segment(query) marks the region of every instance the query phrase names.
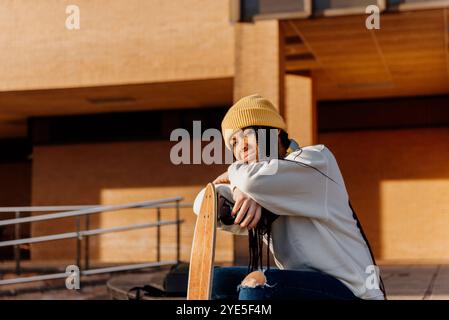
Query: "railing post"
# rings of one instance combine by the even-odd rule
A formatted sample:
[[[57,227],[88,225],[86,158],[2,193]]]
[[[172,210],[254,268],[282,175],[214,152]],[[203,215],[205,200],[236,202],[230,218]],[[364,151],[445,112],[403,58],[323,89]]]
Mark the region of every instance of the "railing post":
[[[89,251],[89,236],[86,236],[84,240],[85,240],[85,270],[88,270],[90,266],[88,265],[90,264],[89,257],[90,252]],[[90,215],[86,215],[85,224],[85,230],[89,230],[90,228]]]
[[[179,200],[176,200],[176,235],[177,247],[177,251],[176,260],[178,264],[180,261],[180,211]]]
[[[76,231],[77,235],[76,246],[76,266],[80,268],[81,262],[81,244],[80,225],[80,218],[78,215],[76,218]]]
[[[21,268],[20,263],[21,258],[20,245],[15,245],[14,248],[15,266],[16,274],[19,275],[21,274]],[[15,223],[14,227],[15,240],[20,239],[20,223]],[[20,218],[20,212],[15,212],[15,217],[16,219]]]
[[[161,210],[159,206],[157,209],[157,224],[158,222],[157,229],[157,262],[160,262],[161,259],[160,254],[160,223],[159,225],[161,218]]]

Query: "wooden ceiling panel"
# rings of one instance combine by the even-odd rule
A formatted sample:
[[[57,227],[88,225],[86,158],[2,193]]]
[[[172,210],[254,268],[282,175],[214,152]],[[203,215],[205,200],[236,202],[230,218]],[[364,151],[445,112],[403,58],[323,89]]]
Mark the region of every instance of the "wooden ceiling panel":
[[[317,85],[317,94],[319,100],[336,99],[349,99],[440,94],[449,92],[449,42],[448,38],[449,28],[449,9],[435,9],[426,11],[387,13],[381,15],[381,30],[367,30],[365,26],[365,16],[351,16],[316,19],[294,20],[281,22],[283,28],[291,37],[296,34],[304,44],[301,50],[312,52],[318,67],[313,72]],[[293,66],[287,71],[295,71]]]

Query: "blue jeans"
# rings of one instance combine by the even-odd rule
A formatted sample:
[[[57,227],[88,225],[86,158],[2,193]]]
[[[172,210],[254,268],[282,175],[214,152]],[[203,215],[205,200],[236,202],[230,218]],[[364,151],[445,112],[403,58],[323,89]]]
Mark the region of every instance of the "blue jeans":
[[[321,272],[317,271],[282,270],[274,268],[265,271],[265,276],[267,280],[267,284],[254,287],[256,288],[240,286],[240,284],[247,274],[247,267],[215,267],[212,290],[212,299],[241,300],[320,300],[324,299],[343,300],[354,300],[358,299],[343,283],[331,276]]]

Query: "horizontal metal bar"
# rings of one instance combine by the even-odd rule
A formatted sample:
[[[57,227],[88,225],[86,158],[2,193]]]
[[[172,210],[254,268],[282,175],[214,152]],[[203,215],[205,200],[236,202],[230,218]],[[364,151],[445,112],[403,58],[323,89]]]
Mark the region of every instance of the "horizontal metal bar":
[[[98,205],[80,205],[76,206],[40,206],[18,207],[0,207],[0,213],[15,212],[42,212],[63,211],[69,211],[89,208],[98,207]]]
[[[64,278],[68,277],[68,274],[64,273],[59,273],[55,274],[43,275],[35,276],[25,277],[10,279],[4,280],[0,280],[0,285],[16,284],[36,281],[40,281],[47,280]]]
[[[120,266],[111,267],[94,269],[83,271],[80,273],[83,275],[89,275],[105,273],[123,271],[141,269],[152,267],[170,265],[176,264],[178,262],[174,261],[162,261],[164,262],[145,263]]]
[[[97,274],[115,272],[133,270],[141,269],[159,266],[171,265],[176,264],[176,261],[164,261],[162,262],[146,263],[134,264],[118,266],[102,268],[93,269],[79,272],[80,274],[85,276]],[[0,285],[16,284],[30,282],[48,280],[65,278],[68,277],[68,273],[57,273],[55,274],[42,275],[34,276],[17,278],[4,280],[0,280]]]
[[[33,243],[75,238],[79,236],[89,236],[107,233],[139,229],[153,227],[160,225],[165,225],[176,224],[184,222],[184,220],[169,220],[167,221],[162,221],[153,223],[137,224],[109,228],[88,230],[77,232],[71,232],[52,235],[43,236],[12,240],[0,242],[0,247]]]
[[[0,226],[10,225],[20,223],[32,222],[50,220],[61,218],[71,217],[91,214],[103,212],[108,211],[116,211],[125,209],[136,208],[148,208],[157,207],[164,203],[171,202],[180,201],[184,198],[180,197],[175,197],[171,198],[167,198],[158,200],[138,202],[131,203],[120,205],[114,205],[100,206],[92,208],[89,208],[66,212],[58,213],[47,214],[16,219],[12,219],[0,220]]]
[[[64,239],[75,238],[79,235],[75,232],[70,232],[68,233],[64,233],[52,235],[36,237],[28,238],[21,239],[11,240],[0,242],[0,247],[25,244],[31,243],[35,243],[49,241],[60,240]]]
[[[94,208],[94,207],[98,208],[104,205],[79,205],[77,206],[42,206],[20,207],[0,207],[0,213],[31,212],[45,212],[66,211],[70,211],[90,208]],[[171,207],[175,208],[177,206],[174,204],[161,204],[160,207],[163,208],[171,208]],[[179,206],[185,208],[194,206],[190,203],[184,203]],[[145,208],[144,206],[141,208]]]

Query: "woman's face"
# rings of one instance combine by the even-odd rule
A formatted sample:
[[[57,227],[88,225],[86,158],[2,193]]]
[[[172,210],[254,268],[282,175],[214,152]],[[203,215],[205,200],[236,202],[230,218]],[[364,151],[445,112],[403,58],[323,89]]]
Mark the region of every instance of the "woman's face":
[[[253,163],[259,160],[258,152],[258,148],[256,134],[255,130],[251,128],[246,129],[238,131],[231,136],[230,143],[233,152],[236,159],[242,161],[246,163]]]

